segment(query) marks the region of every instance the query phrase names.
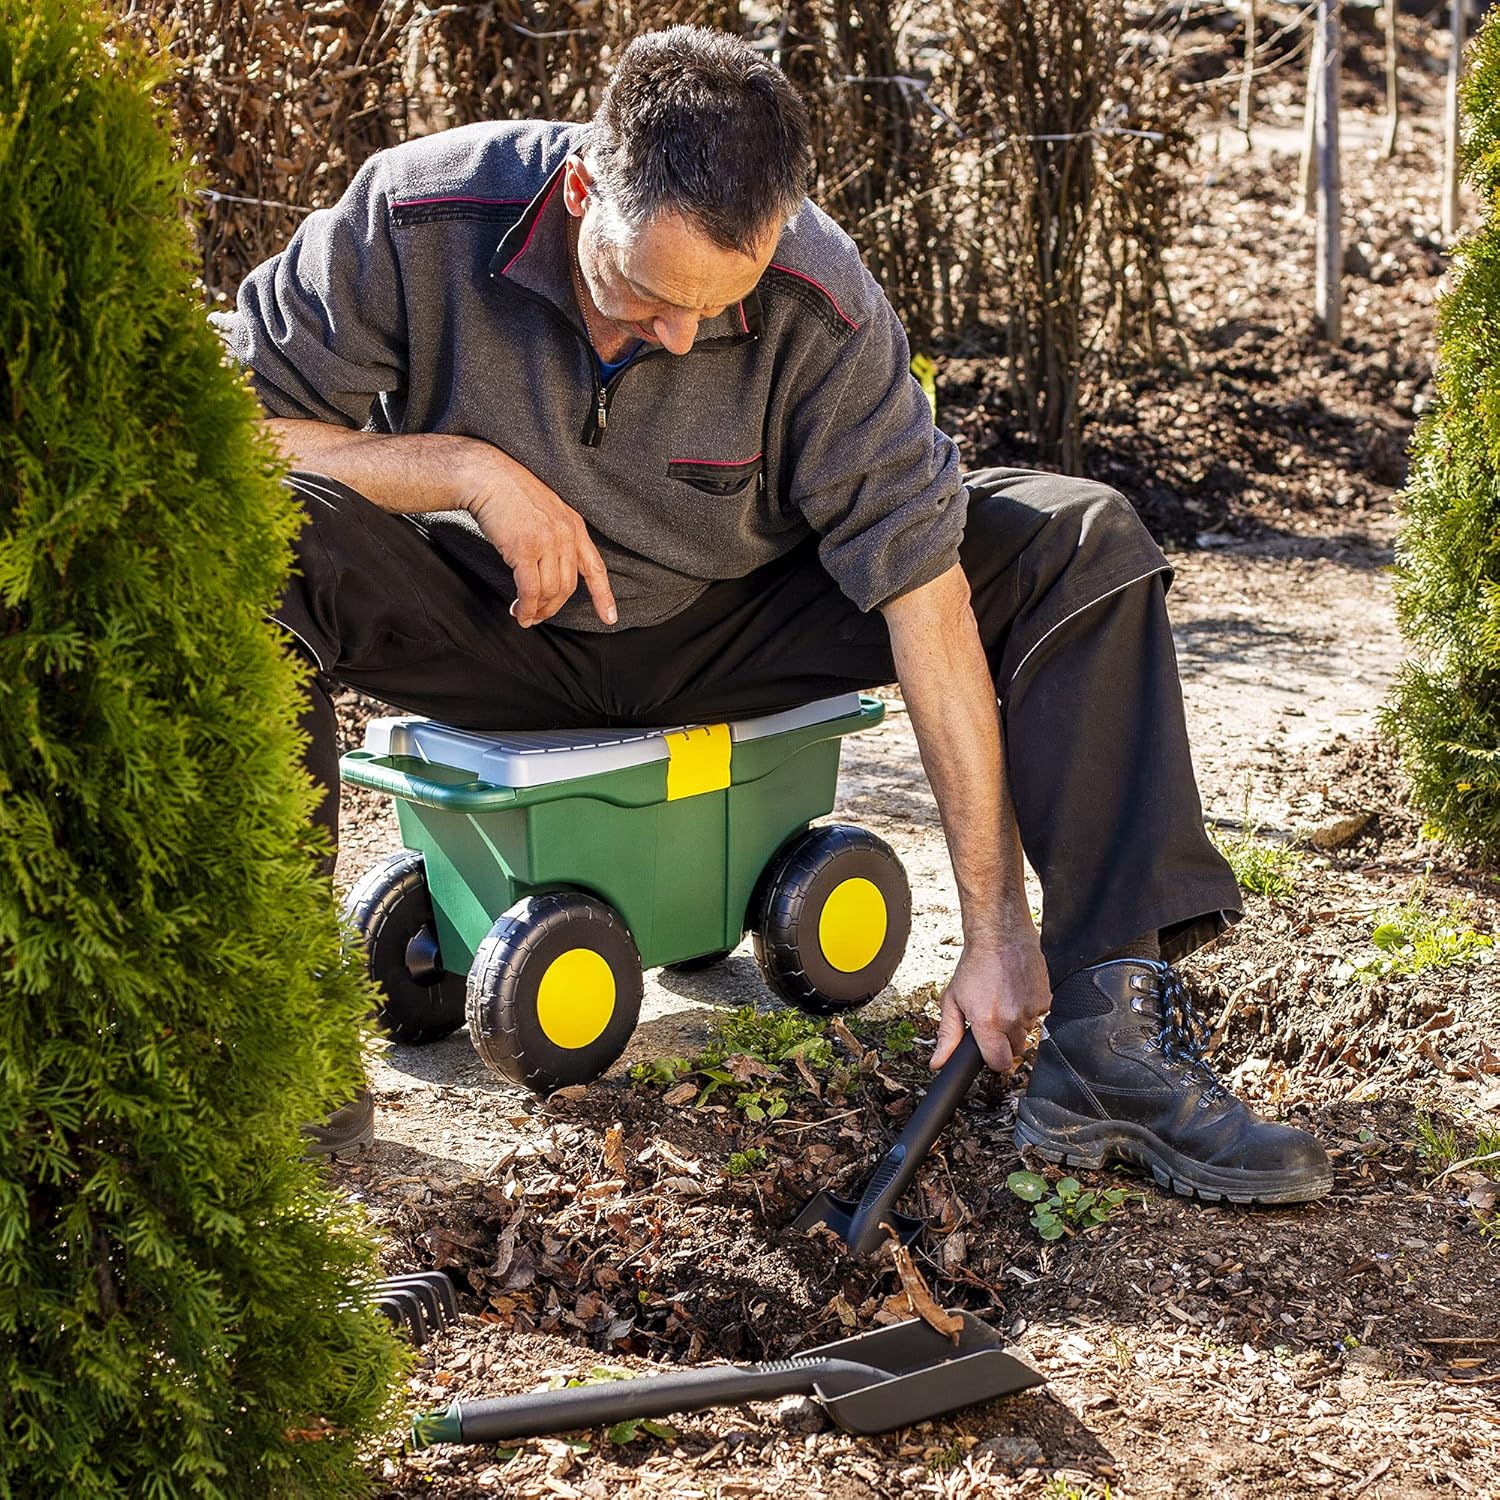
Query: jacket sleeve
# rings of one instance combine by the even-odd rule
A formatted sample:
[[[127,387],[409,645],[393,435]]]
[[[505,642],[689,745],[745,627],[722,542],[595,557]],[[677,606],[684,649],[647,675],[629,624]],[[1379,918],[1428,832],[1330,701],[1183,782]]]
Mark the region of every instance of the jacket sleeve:
[[[380,185],[381,159],[378,154],[363,166],[337,205],[308,214],[285,249],[250,271],[239,289],[236,311],[209,315],[233,359],[248,370],[262,406],[272,416],[312,419],[353,428],[367,425],[375,398],[404,389],[407,364],[407,333],[399,270],[390,235],[388,205]]]
[[[866,321],[845,336],[837,356],[795,408],[791,423],[791,498],[820,538],[819,555],[827,571],[859,610],[869,611],[940,576],[957,562],[968,500],[961,482],[956,444],[934,426],[929,402],[911,372],[908,342],[892,308],[871,280]]]

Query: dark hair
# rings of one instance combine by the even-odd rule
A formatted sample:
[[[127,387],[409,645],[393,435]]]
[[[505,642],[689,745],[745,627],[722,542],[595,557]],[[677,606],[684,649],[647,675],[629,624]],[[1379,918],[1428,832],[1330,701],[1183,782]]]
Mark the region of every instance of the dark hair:
[[[636,37],[626,48],[595,114],[586,153],[601,199],[630,226],[640,224],[663,212],[676,212],[694,221],[713,243],[748,255],[760,247],[768,230],[788,223],[807,193],[813,166],[806,107],[781,70],[739,39],[704,28],[680,25]]]

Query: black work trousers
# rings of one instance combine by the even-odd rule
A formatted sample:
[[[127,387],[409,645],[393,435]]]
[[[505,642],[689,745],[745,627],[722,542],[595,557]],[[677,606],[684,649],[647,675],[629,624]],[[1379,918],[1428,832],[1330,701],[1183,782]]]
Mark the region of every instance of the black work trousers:
[[[1042,945],[1054,986],[1070,972],[1147,933],[1159,932],[1164,957],[1180,958],[1239,917],[1237,883],[1204,832],[1165,602],[1168,565],[1126,500],[1105,485],[1026,470],[992,469],[966,475],[971,500],[961,556],[999,702],[1010,782],[1023,845],[1043,888]],[[413,520],[388,514],[339,482],[300,473],[290,480],[310,516],[299,542],[299,570],[276,614],[317,668],[307,719],[310,771],[328,790],[322,815],[336,836],[338,752],[329,687],[342,683],[389,704],[463,728],[502,730],[717,722],[895,681],[884,617],[857,611],[822,568],[813,542],[744,578],[712,583],[690,608],[655,626],[599,633],[516,625],[503,598],[444,555]]]

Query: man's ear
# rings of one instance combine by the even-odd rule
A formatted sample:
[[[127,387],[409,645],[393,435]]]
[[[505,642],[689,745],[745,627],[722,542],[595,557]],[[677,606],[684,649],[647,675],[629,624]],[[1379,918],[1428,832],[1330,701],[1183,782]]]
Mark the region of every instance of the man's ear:
[[[583,158],[575,153],[565,158],[562,188],[566,210],[574,217],[582,217],[586,201],[593,186],[593,177]]]

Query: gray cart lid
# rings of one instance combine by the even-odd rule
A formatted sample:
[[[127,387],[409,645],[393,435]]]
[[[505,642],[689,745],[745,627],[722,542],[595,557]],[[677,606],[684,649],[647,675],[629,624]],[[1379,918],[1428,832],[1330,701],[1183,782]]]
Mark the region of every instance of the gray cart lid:
[[[602,729],[485,733],[454,728],[423,717],[397,716],[373,719],[366,728],[365,749],[381,757],[401,756],[469,771],[486,784],[517,788],[552,784],[670,759],[666,735],[700,725],[678,725],[652,729]],[[742,743],[859,713],[860,694],[852,692],[772,714],[734,721],[729,724],[731,743]]]

